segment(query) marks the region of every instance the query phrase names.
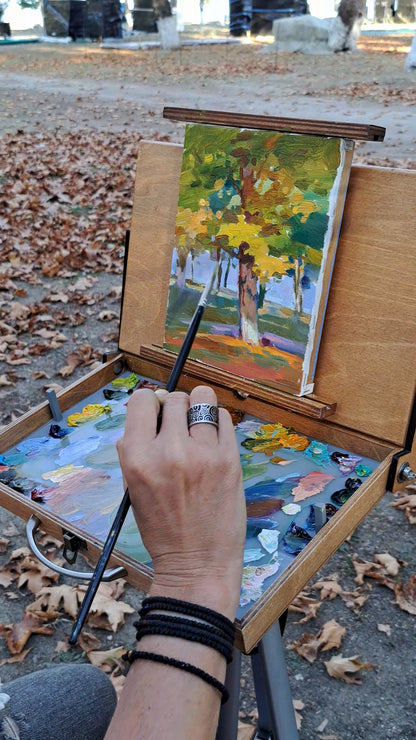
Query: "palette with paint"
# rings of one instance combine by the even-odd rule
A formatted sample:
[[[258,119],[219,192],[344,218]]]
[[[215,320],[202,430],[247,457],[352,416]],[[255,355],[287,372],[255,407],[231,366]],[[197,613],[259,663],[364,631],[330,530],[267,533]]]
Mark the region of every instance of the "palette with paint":
[[[314,380],[314,395],[299,397],[196,360],[188,360],[179,387],[187,392],[203,381],[214,388],[220,403],[239,413],[236,423],[247,500],[248,520],[242,599],[237,618],[238,643],[242,650],[249,653],[304,586],[383,495],[387,484],[393,488],[397,466],[410,461],[409,410],[413,402],[415,357],[411,338],[416,316],[402,310],[402,275],[409,272],[409,255],[401,234],[413,229],[401,193],[416,187],[413,173],[352,166]],[[142,141],[139,154],[129,249],[125,269],[119,354],[57,395],[63,418],[58,425],[71,431],[60,438],[50,437],[51,413],[47,402],[9,425],[0,435],[0,504],[26,520],[34,514],[42,527],[58,538],[68,531],[76,535],[93,561],[97,559],[114,513],[124,493],[114,444],[122,432],[126,397],[105,398],[103,391],[115,390],[113,383],[134,374],[157,384],[166,384],[175,357],[163,347],[182,156],[181,146]],[[153,575],[131,514],[121,533],[111,564],[124,566],[130,583],[146,590]],[[68,418],[95,404],[100,406],[85,423],[71,427]],[[377,279],[371,282],[371,269],[367,266],[377,264]],[[17,478],[6,477],[10,469]]]
[[[236,413],[240,419],[235,428],[240,450],[247,509],[247,534],[244,557],[244,567],[239,616],[247,611],[312,539],[318,530],[315,519],[316,507],[326,506],[328,518],[332,517],[377,466],[375,462],[301,435],[279,423],[266,423],[253,417]],[[161,383],[132,373],[125,373],[69,409],[60,423],[48,423],[0,456],[0,481],[29,500],[41,505],[45,511],[61,518],[69,529],[75,526],[97,541],[105,540],[123,493],[123,483],[115,444],[123,433],[128,396],[135,388],[148,387],[156,389]],[[130,509],[117,543],[117,549],[140,563],[151,564]]]

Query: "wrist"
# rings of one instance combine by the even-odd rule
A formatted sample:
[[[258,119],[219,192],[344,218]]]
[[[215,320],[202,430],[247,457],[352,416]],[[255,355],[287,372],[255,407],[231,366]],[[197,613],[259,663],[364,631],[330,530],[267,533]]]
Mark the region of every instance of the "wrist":
[[[149,596],[153,597],[157,596],[178,599],[207,607],[222,614],[232,621],[234,621],[239,599],[240,589],[229,585],[226,580],[205,577],[200,579],[191,578],[187,579],[181,574],[181,576],[156,575],[149,591]]]

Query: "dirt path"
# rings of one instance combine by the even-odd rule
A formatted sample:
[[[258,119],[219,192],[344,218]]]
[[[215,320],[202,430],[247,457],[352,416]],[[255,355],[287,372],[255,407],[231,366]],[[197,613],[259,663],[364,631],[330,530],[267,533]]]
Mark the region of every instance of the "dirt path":
[[[67,380],[55,374],[81,345],[89,363],[104,349],[116,349],[122,262],[122,234],[129,221],[136,144],[140,137],[181,141],[183,126],[161,118],[164,105],[236,110],[273,115],[363,122],[387,127],[386,142],[359,144],[354,161],[415,168],[415,75],[404,71],[404,60],[412,38],[395,36],[387,39],[363,37],[359,54],[318,57],[274,53],[260,45],[192,47],[165,54],[157,50],[142,52],[102,50],[92,44],[63,46],[35,45],[0,47],[0,162],[0,224],[0,272],[4,288],[0,293],[0,320],[12,322],[17,336],[10,355],[0,348],[0,377],[9,381],[0,386],[1,424],[43,399],[42,386],[48,382],[68,383],[81,377],[88,368],[83,361]],[[366,578],[363,594],[368,597],[361,609],[348,606],[340,597],[324,601],[315,619],[297,625],[303,615],[291,612],[284,640],[289,644],[307,632],[316,634],[325,622],[335,618],[347,631],[339,653],[371,664],[374,668],[360,675],[363,684],[349,684],[329,677],[323,662],[334,653],[321,653],[312,665],[291,649],[286,655],[293,696],[303,702],[301,740],[415,740],[414,617],[398,607],[389,588]],[[372,562],[375,553],[388,552],[402,561],[396,582],[407,584],[416,567],[413,528],[404,514],[391,507],[392,495],[388,494],[320,573],[320,577],[335,573],[344,591],[355,591],[354,554]],[[28,644],[33,647],[24,662],[1,665],[2,682],[45,665],[86,659],[80,648],[64,653],[54,649],[69,627],[68,619],[57,620],[54,638],[35,634]],[[2,598],[0,620],[6,624],[19,620],[31,596],[11,585],[11,598]],[[241,717],[248,722],[256,708],[248,661],[244,658],[241,703]],[[22,523],[3,510],[0,514],[0,535],[12,521],[18,528],[0,562],[6,563],[12,550],[26,543]],[[116,635],[95,630],[103,649],[112,645],[132,646],[132,620]],[[52,326],[66,337],[53,350],[43,347],[35,329]],[[67,250],[65,260],[55,271],[43,269],[42,252]],[[67,230],[79,228],[79,251],[85,263],[76,261],[76,249],[69,251]],[[78,201],[73,208],[61,196],[77,186]],[[91,249],[102,238],[96,254],[103,253],[107,261],[93,265]],[[141,596],[128,587],[125,599],[137,608]],[[20,178],[27,171],[31,179],[23,194],[19,189]],[[0,644],[0,660],[10,657],[3,640]],[[104,189],[101,198],[94,200],[94,187]],[[73,289],[80,277],[84,281],[82,290]],[[106,194],[117,179],[117,193]],[[103,309],[110,313],[105,320],[98,318]],[[58,165],[64,161],[67,171],[61,172]],[[11,191],[17,200],[10,209]],[[318,590],[310,595],[319,601]],[[18,230],[26,235],[19,242]]]

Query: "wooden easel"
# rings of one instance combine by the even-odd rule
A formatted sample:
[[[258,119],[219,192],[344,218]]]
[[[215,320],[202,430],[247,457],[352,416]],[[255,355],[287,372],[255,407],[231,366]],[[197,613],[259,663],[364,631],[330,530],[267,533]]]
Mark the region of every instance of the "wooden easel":
[[[188,392],[201,380],[213,385],[220,402],[261,418],[292,426],[299,432],[379,461],[376,470],[238,622],[235,658],[227,677],[233,698],[221,716],[218,740],[235,740],[237,731],[240,652],[252,655],[261,726],[256,737],[277,740],[295,740],[296,734],[278,621],[294,598],[384,494],[387,485],[398,489],[397,472],[405,464],[415,467],[416,455],[409,420],[414,394],[416,304],[408,297],[404,303],[405,287],[415,282],[415,265],[406,239],[415,232],[416,212],[408,206],[416,200],[416,178],[413,172],[371,167],[352,168],[318,361],[313,397],[295,398],[189,360],[180,387]],[[133,205],[130,245],[126,261],[119,346],[121,353],[58,395],[62,412],[112,380],[123,368],[164,381],[174,358],[162,349],[182,150],[179,145],[141,141]],[[34,513],[44,529],[59,538],[69,526],[65,520],[0,483],[1,504],[26,520]],[[0,454],[51,420],[47,402],[10,425],[0,436]],[[147,591],[152,577],[150,569],[120,551],[115,551],[110,565],[124,566],[128,582]],[[94,559],[100,554],[100,543],[73,523],[69,528]],[[259,127],[258,116],[252,124]]]

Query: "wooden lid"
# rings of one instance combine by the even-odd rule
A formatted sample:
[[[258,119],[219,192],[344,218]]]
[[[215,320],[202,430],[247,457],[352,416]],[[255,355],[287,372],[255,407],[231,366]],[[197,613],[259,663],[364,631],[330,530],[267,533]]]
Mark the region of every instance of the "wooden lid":
[[[414,288],[416,273],[415,251],[411,241],[416,231],[416,173],[408,171],[369,167],[353,167],[349,185],[316,371],[314,393],[320,400],[337,401],[336,413],[330,419],[336,423],[398,445],[403,445],[415,386],[416,350],[416,298]],[[182,147],[174,144],[140,142],[120,333],[119,349],[138,356],[141,345],[162,345],[163,340],[182,155]]]

